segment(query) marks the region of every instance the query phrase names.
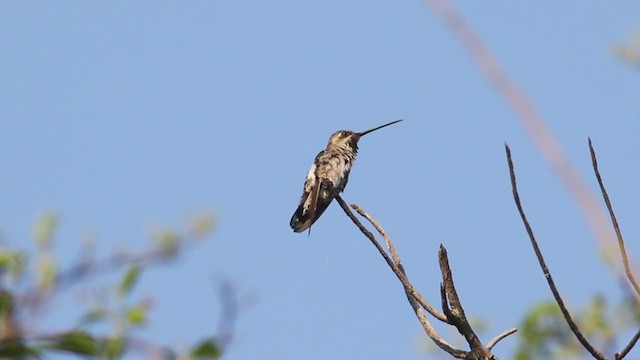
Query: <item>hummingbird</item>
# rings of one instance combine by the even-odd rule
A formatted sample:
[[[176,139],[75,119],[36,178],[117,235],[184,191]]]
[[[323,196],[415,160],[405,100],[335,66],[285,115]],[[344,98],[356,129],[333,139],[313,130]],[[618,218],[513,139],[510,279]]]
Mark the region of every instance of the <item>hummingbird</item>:
[[[355,161],[358,149],[358,142],[360,138],[372,132],[402,121],[401,119],[361,132],[355,132],[347,130],[339,130],[332,134],[325,149],[319,152],[309,170],[306,177],[302,196],[298,207],[290,220],[290,225],[294,232],[300,233],[310,228],[313,223],[319,218],[333,200],[346,187],[351,168]]]

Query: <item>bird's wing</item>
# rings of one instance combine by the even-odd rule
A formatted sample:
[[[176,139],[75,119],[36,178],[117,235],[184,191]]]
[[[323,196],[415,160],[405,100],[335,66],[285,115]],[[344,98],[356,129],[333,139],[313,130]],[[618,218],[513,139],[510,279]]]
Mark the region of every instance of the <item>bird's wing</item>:
[[[308,172],[305,182],[304,190],[298,207],[292,217],[290,223],[290,225],[295,232],[302,232],[310,227],[324,211],[329,204],[319,204],[318,202],[322,185],[320,180],[317,175],[316,161],[315,160]],[[316,156],[316,160],[325,153],[322,151]]]
[[[320,179],[316,176],[314,186],[313,186],[309,195],[309,199],[308,203],[309,203],[307,210],[308,218],[311,220],[308,226],[310,236],[311,226],[317,218],[315,214],[316,214],[317,207],[318,203],[318,199],[322,185]]]

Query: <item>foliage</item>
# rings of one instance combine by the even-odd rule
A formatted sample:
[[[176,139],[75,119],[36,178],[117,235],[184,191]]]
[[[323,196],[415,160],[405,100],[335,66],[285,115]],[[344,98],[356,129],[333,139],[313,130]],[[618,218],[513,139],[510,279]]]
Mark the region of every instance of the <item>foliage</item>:
[[[45,214],[36,222],[32,233],[36,251],[17,250],[4,246],[0,247],[0,358],[27,359],[45,358],[54,353],[70,354],[80,358],[105,359],[118,359],[129,352],[141,352],[148,357],[166,358],[195,359],[219,359],[223,353],[223,343],[217,336],[208,336],[197,342],[190,348],[179,351],[154,344],[149,340],[132,335],[135,330],[137,335],[148,323],[150,306],[147,299],[134,298],[132,294],[149,267],[164,263],[183,254],[184,250],[209,234],[214,224],[213,219],[209,214],[198,215],[188,223],[188,230],[183,234],[166,228],[153,235],[154,244],[150,249],[137,253],[117,253],[103,259],[97,259],[86,253],[80,261],[65,269],[61,267],[52,246],[59,221],[55,214]],[[95,304],[88,305],[86,309],[80,307],[75,324],[69,328],[52,332],[39,328],[37,319],[47,312],[51,303],[66,290],[73,286],[90,288],[95,275],[121,273],[119,280],[101,291]]]
[[[549,300],[534,305],[527,313],[519,327],[519,339],[514,359],[519,360],[548,359],[567,359],[582,358],[588,354],[572,334],[555,301]],[[615,351],[615,345],[628,340],[617,341],[616,335],[628,334],[628,330],[637,330],[638,318],[638,308],[635,300],[630,293],[620,304],[611,306],[603,294],[597,294],[591,298],[583,309],[572,309],[572,313],[575,317],[581,330],[590,341],[599,348]]]
[[[640,29],[631,35],[628,40],[623,43],[616,44],[613,49],[616,55],[622,60],[633,66],[638,69],[640,69]]]
[[[589,355],[570,331],[555,301],[551,300],[535,305],[529,310],[519,328],[519,342],[515,357],[516,360],[544,359],[566,359],[579,358]],[[616,335],[628,334],[628,330],[636,330],[638,322],[638,309],[635,298],[630,294],[619,304],[610,306],[603,294],[596,294],[584,308],[572,311],[586,337],[599,348],[614,352],[617,341]]]

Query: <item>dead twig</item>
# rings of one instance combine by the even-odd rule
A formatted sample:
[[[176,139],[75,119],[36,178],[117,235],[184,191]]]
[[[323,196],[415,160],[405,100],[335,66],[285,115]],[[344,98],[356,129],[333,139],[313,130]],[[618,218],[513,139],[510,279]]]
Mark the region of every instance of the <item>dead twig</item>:
[[[610,200],[598,168],[597,160],[594,148],[593,148],[591,139],[589,137],[588,141],[593,168],[604,200],[609,213],[614,230],[616,234],[625,272],[629,281],[638,295],[640,295],[640,287],[635,279],[633,274],[631,271],[628,258],[626,251],[623,237],[615,214]]]
[[[377,220],[376,220],[356,204],[352,204],[351,207],[360,215],[369,221],[380,234],[383,238],[391,255],[392,261],[397,267],[404,277],[408,280],[404,267],[397,251],[393,243],[381,226]],[[442,321],[450,324],[446,314],[441,313],[431,306],[429,302],[421,296],[423,295],[416,291],[411,295],[423,308],[433,316]],[[413,288],[413,287],[409,281],[409,285]]]
[[[618,360],[622,360],[630,351],[635,345],[640,337],[640,331],[639,329],[622,351],[619,352],[615,354],[615,359]]]
[[[456,327],[465,338],[472,351],[465,351],[454,347],[447,343],[433,328],[429,322],[423,310],[425,304],[429,304],[414,288],[407,277],[399,255],[393,243],[378,221],[354,203],[350,206],[360,215],[369,221],[383,238],[391,255],[388,255],[372,233],[366,229],[350,210],[342,198],[338,197],[336,199],[347,215],[361,231],[373,244],[402,283],[408,300],[427,334],[440,348],[456,358],[475,360],[497,360],[487,347],[483,346],[467,320],[456,292],[451,271],[449,265],[446,250],[442,245],[440,246],[439,257],[443,281],[441,285],[441,297],[443,313],[437,312],[430,304],[429,307],[435,312],[442,315],[445,319],[443,321]],[[489,342],[492,347],[503,338],[515,332],[515,329],[510,329]],[[436,317],[432,312],[425,308],[429,312]]]
[[[554,281],[546,264],[531,227],[524,212],[518,192],[514,167],[509,146],[505,144],[506,155],[507,157],[514,200],[529,237],[535,253],[541,268],[555,299],[559,306],[561,311],[571,330],[585,349],[595,358],[599,360],[605,360],[604,355],[594,348],[587,340],[581,332],[568,311],[557,289]]]
[[[470,347],[472,355],[471,359],[497,359],[481,342],[469,323],[465,314],[461,303],[454,285],[453,279],[448,260],[447,252],[443,245],[440,245],[438,256],[443,280],[441,287],[441,294],[443,306],[445,313],[461,335],[463,335]]]
[[[423,308],[427,305],[433,312],[425,309],[435,317],[444,322],[448,322],[446,316],[435,309],[417,292],[404,273],[391,259],[386,253],[383,248],[373,235],[355,216],[351,211],[348,206],[340,196],[336,196],[336,199],[346,214],[365,236],[371,241],[401,282],[407,295],[408,300],[425,331],[429,337],[433,340],[436,345],[446,352],[457,358],[464,359],[465,351],[457,348],[447,342],[440,336],[424,314]],[[418,298],[424,299],[424,304],[418,302]],[[438,314],[442,319],[433,314]]]
[[[631,284],[637,295],[640,295],[640,288],[631,270],[623,237],[614,211],[609,197],[603,182],[599,169],[596,154],[591,139],[588,137],[588,142],[592,163],[593,169],[601,191],[604,200],[611,219],[612,224],[616,235],[625,273],[628,280]],[[615,354],[615,359],[618,360],[623,359],[634,346],[640,337],[640,329],[629,342],[621,352]],[[634,296],[637,303],[638,298]]]
[[[401,264],[401,260],[399,256],[395,247],[386,233],[382,228],[378,221],[373,218],[356,204],[352,204],[351,207],[358,212],[358,214],[368,220],[380,234],[384,239],[388,249],[392,256],[393,262],[399,265]]]
[[[336,196],[336,199],[347,215],[361,231],[374,245],[406,289],[426,311],[439,320],[448,324],[448,321],[445,315],[436,309],[417,291],[409,281],[402,269],[400,269],[401,264],[399,261],[397,266],[377,241],[373,235],[355,216],[351,211],[348,206],[340,196]]]
[[[494,346],[500,341],[510,335],[516,332],[517,332],[517,328],[511,328],[498,335],[487,343],[485,346],[490,352]]]

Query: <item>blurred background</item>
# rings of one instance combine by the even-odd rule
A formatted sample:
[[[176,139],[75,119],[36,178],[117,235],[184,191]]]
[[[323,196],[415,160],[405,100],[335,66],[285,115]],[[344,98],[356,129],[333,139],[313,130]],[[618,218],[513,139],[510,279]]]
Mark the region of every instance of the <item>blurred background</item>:
[[[71,285],[33,313],[23,317],[28,335],[51,334],[71,328],[91,309],[142,305],[144,321],[133,321],[132,335],[179,352],[217,331],[228,309],[220,299],[221,287],[232,287],[237,315],[233,320],[232,339],[224,348],[225,359],[407,359],[446,358],[426,339],[394,274],[336,204],[332,204],[308,234],[293,234],[288,224],[299,199],[307,170],[334,130],[360,131],[400,118],[406,121],[362,138],[359,157],[342,198],[361,206],[381,222],[396,244],[410,278],[428,300],[439,304],[438,245],[447,246],[456,284],[468,316],[481,324],[483,341],[521,323],[532,307],[552,299],[512,199],[503,144],[511,145],[523,203],[547,261],[568,306],[577,313],[597,300],[604,302],[612,323],[626,316],[615,311],[629,290],[602,255],[604,244],[596,240],[572,197],[535,147],[517,116],[482,74],[477,64],[424,1],[379,1],[220,1],[9,2],[0,13],[0,224],[3,252],[27,254],[20,279],[6,279],[3,288],[18,292],[34,286],[47,286],[46,274],[70,268],[84,259],[108,259],[116,253],[143,253],[162,245],[169,254],[179,245],[181,252],[167,264],[145,267],[135,287],[126,287],[126,301],[101,304],[129,266],[118,266]],[[529,97],[587,185],[597,192],[586,137],[593,139],[602,173],[633,259],[640,255],[638,209],[640,111],[637,50],[640,3],[630,0],[614,2],[529,3],[498,1],[455,1],[456,7]],[[615,338],[605,343],[613,353],[623,347],[637,323],[615,326]],[[512,335],[494,349],[502,359],[513,358],[520,340]],[[465,346],[452,327],[437,327],[451,343]],[[111,334],[114,324],[108,320],[90,326],[96,334]],[[124,356],[143,359],[148,353],[131,351]]]

